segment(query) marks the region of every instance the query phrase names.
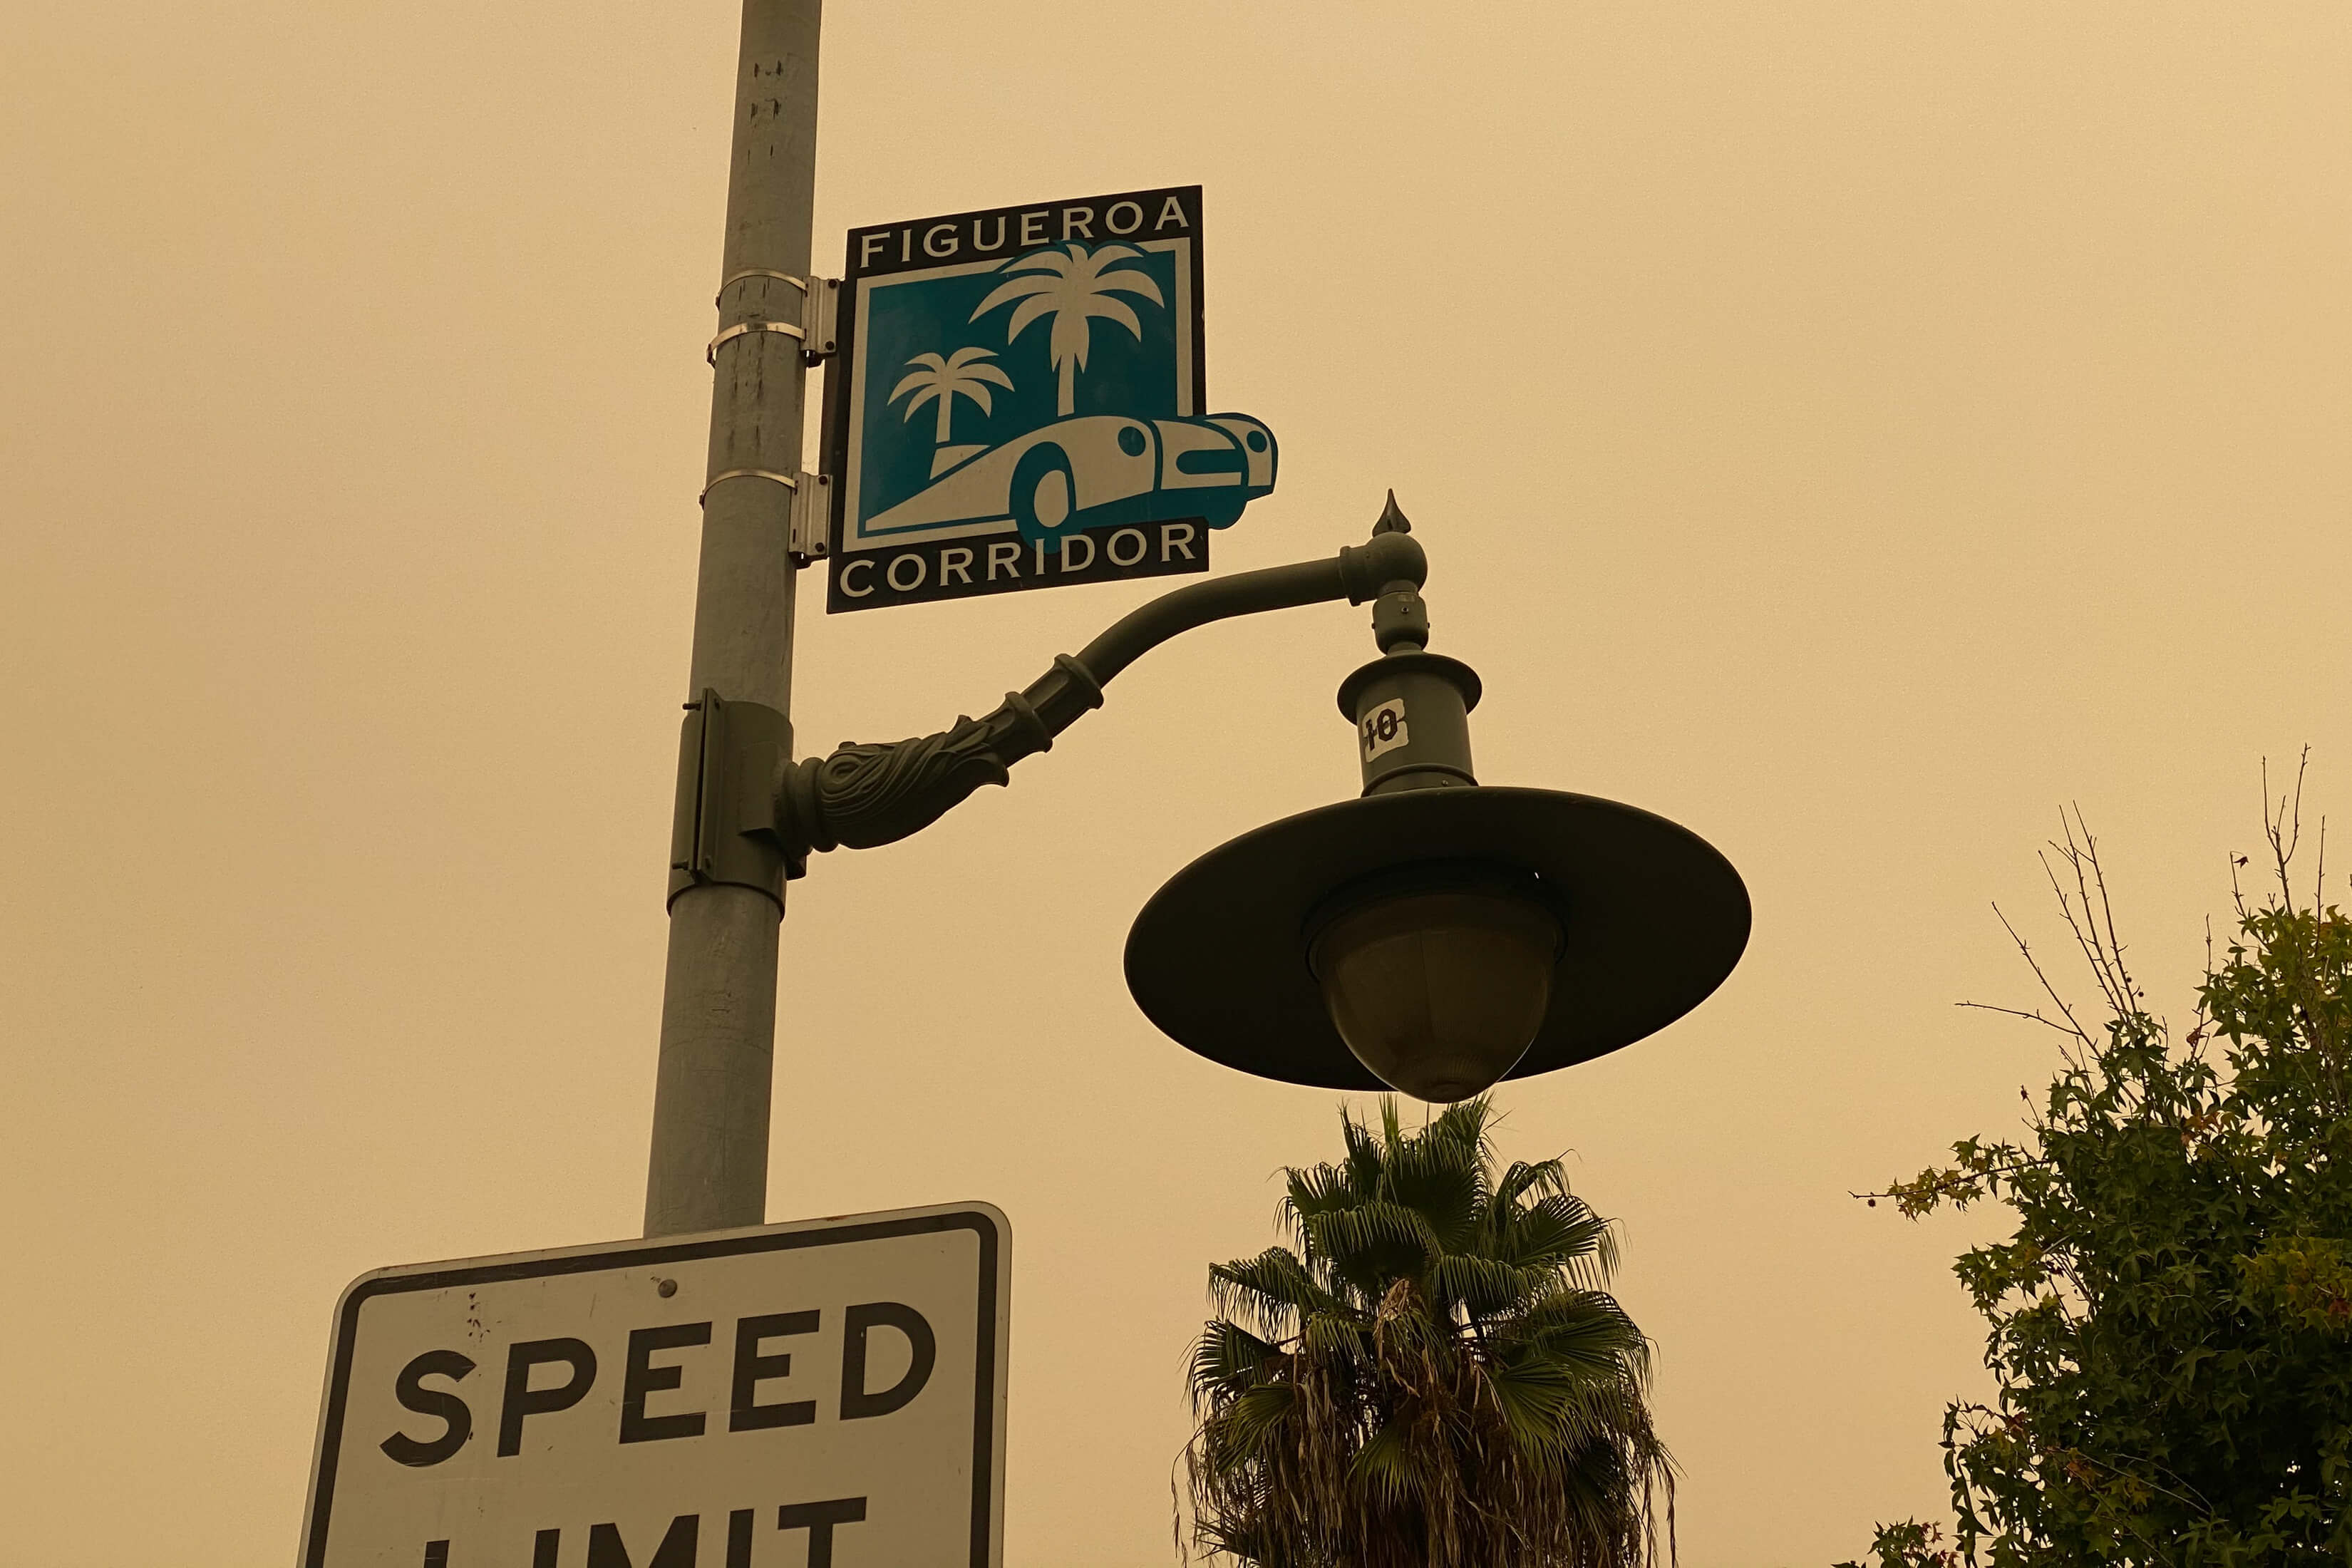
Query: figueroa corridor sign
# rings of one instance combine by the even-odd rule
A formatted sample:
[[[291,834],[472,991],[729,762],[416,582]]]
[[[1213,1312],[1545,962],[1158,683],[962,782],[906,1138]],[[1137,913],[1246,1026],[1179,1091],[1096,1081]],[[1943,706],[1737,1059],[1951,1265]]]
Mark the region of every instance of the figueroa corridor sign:
[[[1005,1218],[989,1205],[965,1204],[735,1231],[380,1270],[356,1280],[339,1303],[300,1563],[312,1568],[1000,1568],[1009,1256]]]
[[[1208,532],[1228,526],[1275,484],[1277,452],[1271,431],[1248,415],[1209,412],[1202,333],[1201,189],[1197,185],[1038,204],[851,229],[839,309],[837,357],[828,372],[827,458],[832,497],[830,611],[1208,569]]]

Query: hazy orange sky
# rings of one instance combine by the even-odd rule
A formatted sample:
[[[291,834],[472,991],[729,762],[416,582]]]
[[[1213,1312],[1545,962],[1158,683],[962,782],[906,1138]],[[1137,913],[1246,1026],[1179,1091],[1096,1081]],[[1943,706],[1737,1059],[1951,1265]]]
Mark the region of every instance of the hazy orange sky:
[[[1983,1389],[1978,1331],[1946,1266],[1991,1218],[1910,1225],[1845,1196],[2014,1120],[2044,1042],[1952,1002],[2030,994],[1988,903],[2057,949],[2033,850],[2078,799],[2107,851],[2127,936],[2160,1001],[2184,1012],[2231,851],[2256,844],[2259,763],[2315,742],[2314,806],[2347,799],[2352,653],[2339,629],[2352,544],[2352,12],[2341,5],[835,3],[824,36],[817,256],[834,269],[848,225],[1180,182],[1203,184],[1210,393],[1279,432],[1282,485],[1219,544],[1221,570],[1322,555],[1361,537],[1391,485],[1430,550],[1435,644],[1486,677],[1474,730],[1483,777],[1619,797],[1687,823],[1742,868],[1758,911],[1748,958],[1713,1002],[1648,1043],[1504,1093],[1506,1153],[1572,1152],[1577,1188],[1623,1225],[1622,1298],[1659,1343],[1661,1427],[1684,1465],[1680,1542],[1691,1565],[1820,1564],[1863,1549],[1873,1520],[1937,1507],[1940,1402]],[[632,1236],[639,1220],[662,965],[665,857],[689,622],[736,22],[733,2],[25,7],[0,65],[0,1453],[12,1563],[225,1568],[291,1557],[334,1296],[371,1267]],[[1175,1048],[1135,1014],[1118,968],[1127,922],[1165,875],[1233,833],[1356,788],[1335,683],[1371,652],[1363,611],[1325,606],[1201,631],[1144,660],[1054,750],[912,842],[820,861],[785,923],[772,1217],[984,1197],[1012,1215],[1015,1260],[1008,1563],[1068,1568],[1169,1563],[1169,1484],[1206,1264],[1268,1242],[1279,1168],[1334,1148],[1335,1096],[1248,1080]],[[1139,583],[803,621],[794,718],[804,749],[919,732],[986,708],[1153,590]]]

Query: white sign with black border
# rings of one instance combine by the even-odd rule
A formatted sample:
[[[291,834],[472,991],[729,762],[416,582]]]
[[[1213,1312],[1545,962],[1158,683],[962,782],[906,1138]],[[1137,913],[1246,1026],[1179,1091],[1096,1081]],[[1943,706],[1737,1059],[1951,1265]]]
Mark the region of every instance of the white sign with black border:
[[[729,1231],[380,1269],[353,1281],[337,1306],[300,1556],[305,1568],[1001,1568],[1010,1274],[1008,1222],[992,1205],[967,1203]]]

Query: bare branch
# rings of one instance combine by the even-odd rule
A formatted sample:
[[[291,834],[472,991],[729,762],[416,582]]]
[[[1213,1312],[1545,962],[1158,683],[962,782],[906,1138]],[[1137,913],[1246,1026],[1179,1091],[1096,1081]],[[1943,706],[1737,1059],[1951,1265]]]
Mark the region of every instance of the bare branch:
[[[2210,1028],[2210,1018],[2208,1001],[2201,987],[2199,993],[2197,1009],[2191,1027],[2185,1038],[2185,1043],[2193,1053],[2200,1053]],[[2205,952],[2204,973],[2210,977],[2214,973],[2214,939],[2210,914],[2205,918]]]
[[[2090,889],[2070,832],[2067,843],[2052,842],[2048,848],[2067,861],[2076,881],[2076,895],[2068,895],[2046,853],[2038,857],[2060,906],[2062,917],[2103,994],[2113,1008],[2114,997],[2095,922],[2089,919]],[[2083,900],[2079,914],[2074,898]]]
[[[2105,926],[2108,948],[2116,976],[2126,995],[2136,1002],[2142,994],[2133,982],[2124,959],[2125,949],[2115,931],[2111,899],[2104,877],[2104,868],[2098,858],[2095,843],[2084,819],[2079,802],[2074,807],[2077,826],[2082,829],[2085,847],[2084,858],[2088,860],[2098,894],[2101,919]]]
[[[2050,1018],[2038,1010],[2031,1011],[1970,1001],[1961,1001],[1953,1005],[1958,1007],[1996,1013],[2039,1024],[2073,1037],[2082,1037],[2079,1028]]]
[[[2295,912],[2288,867],[2299,845],[2301,830],[2300,815],[2301,798],[2308,764],[2309,748],[2306,744],[2300,756],[2293,795],[2281,794],[2276,809],[2272,809],[2266,757],[2263,763],[2265,812],[2265,835],[2269,842],[2285,910],[2289,914]]]
[[[2096,1043],[2083,1026],[2072,1009],[2054,986],[2032,952],[2029,944],[1995,903],[1994,911],[2049,999],[2065,1019],[2069,1028],[2061,1032],[2070,1033],[2086,1047],[2096,1050]],[[2081,1071],[2082,1062],[2068,1049],[2064,1054],[2070,1065]]]
[[[2074,878],[2077,906],[2052,879],[2064,916],[2112,1011],[2120,1017],[2137,1012],[2137,989],[2123,963],[2122,945],[2114,931],[2111,903],[2097,857],[2095,838],[2091,835],[2077,805],[2073,824],[2061,813],[2065,842],[2049,847],[2065,859]]]

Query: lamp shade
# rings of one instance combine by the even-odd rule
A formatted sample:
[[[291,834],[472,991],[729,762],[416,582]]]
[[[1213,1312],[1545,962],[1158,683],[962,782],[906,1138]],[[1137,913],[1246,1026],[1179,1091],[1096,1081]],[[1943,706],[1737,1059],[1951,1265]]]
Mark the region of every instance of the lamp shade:
[[[1147,1018],[1188,1049],[1237,1069],[1277,1080],[1344,1090],[1395,1087],[1427,1099],[1456,1099],[1495,1080],[1550,1071],[1630,1045],[1680,1017],[1718,987],[1743,953],[1752,918],[1745,887],[1727,859],[1689,830],[1630,805],[1559,791],[1465,785],[1377,795],[1315,809],[1258,828],[1200,857],[1154,894],[1131,927],[1124,961],[1129,989]]]

